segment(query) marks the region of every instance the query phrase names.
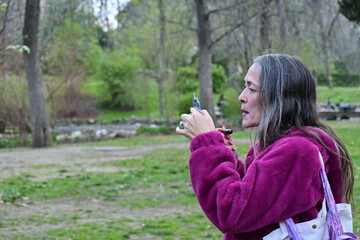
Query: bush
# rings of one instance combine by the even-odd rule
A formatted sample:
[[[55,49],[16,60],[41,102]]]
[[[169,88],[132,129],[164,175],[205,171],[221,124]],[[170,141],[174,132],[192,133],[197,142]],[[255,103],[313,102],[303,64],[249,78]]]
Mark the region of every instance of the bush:
[[[315,76],[317,79],[317,85],[320,86],[328,86],[328,83],[326,77],[324,73],[316,73]]]
[[[227,102],[226,106],[222,109],[223,117],[229,121],[233,126],[231,127],[240,126],[241,124],[242,119],[241,112],[241,105],[238,100],[237,100],[240,93],[235,90],[236,89],[228,89],[224,94],[226,97],[225,101]]]
[[[199,87],[198,76],[198,71],[192,66],[186,66],[178,69],[176,82],[176,86],[179,92],[182,93],[192,93],[196,91]],[[227,77],[224,68],[220,65],[213,64],[212,67],[212,72],[213,92],[216,93],[220,93]]]
[[[47,90],[47,100],[52,111],[52,115],[60,118],[71,117],[95,117],[98,113],[96,106],[96,100],[82,93],[84,84],[84,80],[88,74],[93,74],[95,70],[94,66],[97,62],[101,50],[98,45],[94,30],[89,26],[84,26],[72,19],[66,19],[61,25],[56,28],[51,40],[50,45],[42,59],[43,72],[45,73],[44,80],[45,86]]]
[[[189,93],[179,96],[178,107],[178,112],[179,114],[188,113],[190,112],[190,107],[194,106],[193,105],[192,101],[193,95],[193,93]]]
[[[0,148],[18,147],[23,146],[31,146],[31,139],[24,138],[22,139],[0,139]]]
[[[355,74],[341,73],[335,73],[331,74],[333,81],[333,85],[336,86],[341,87],[339,86],[348,87],[358,87],[359,85],[360,80],[359,75]]]
[[[177,72],[176,87],[179,92],[184,94],[185,93],[192,93],[198,89],[199,88],[198,77],[198,73],[196,69],[192,66],[187,66],[183,67],[180,67]]]
[[[31,132],[31,127],[28,103],[27,81],[24,78],[16,76],[11,76],[11,81],[3,82],[0,87],[0,103],[1,101],[0,110],[0,119],[1,131],[4,132],[10,128],[15,130],[21,137],[26,135]]]
[[[213,64],[212,67],[212,74],[213,88],[213,92],[216,93],[220,93],[227,77],[224,69],[221,65],[217,65]]]
[[[104,97],[101,102],[102,106],[110,108],[116,108],[122,110],[131,110],[135,109],[136,105],[134,89],[134,81],[133,81],[135,69],[139,68],[140,62],[137,57],[122,53],[118,52],[109,52],[102,55],[98,67],[96,76],[103,84],[103,95]]]
[[[331,75],[333,82],[333,86],[336,87],[358,87],[360,83],[359,77],[360,76],[356,74],[342,73],[332,73]],[[326,77],[324,73],[319,73],[315,75],[317,77],[318,85],[321,86],[328,86],[328,81],[327,83]]]
[[[140,127],[137,131],[137,133],[143,133],[158,134],[162,134],[170,132],[173,132],[174,130],[172,126],[171,128],[165,127],[147,127],[144,126]]]

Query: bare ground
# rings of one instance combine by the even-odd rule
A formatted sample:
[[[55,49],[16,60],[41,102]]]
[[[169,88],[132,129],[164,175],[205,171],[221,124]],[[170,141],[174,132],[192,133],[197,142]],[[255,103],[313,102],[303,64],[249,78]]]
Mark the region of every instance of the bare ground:
[[[41,233],[53,229],[67,228],[91,222],[104,223],[110,220],[126,217],[140,220],[132,224],[140,224],[141,219],[149,219],[165,215],[170,216],[176,213],[189,213],[200,210],[199,206],[195,203],[190,206],[164,204],[157,207],[148,207],[144,209],[131,209],[120,207],[114,202],[106,201],[99,199],[83,199],[79,200],[69,199],[55,199],[36,201],[29,199],[25,199],[14,204],[0,204],[0,239],[8,239],[17,234],[24,234]],[[67,175],[88,172],[117,172],[122,168],[102,164],[110,161],[140,158],[144,154],[158,148],[181,148],[188,149],[189,143],[171,143],[169,144],[153,145],[137,147],[115,147],[111,146],[91,147],[61,147],[11,152],[4,152],[0,153],[0,179],[5,179],[25,172],[33,176],[35,180],[45,181],[51,178],[61,177],[64,171]],[[44,216],[44,218],[54,217],[59,218],[72,216],[77,215],[76,221],[66,221],[38,224],[32,224],[27,221],[20,221],[15,219],[28,219],[33,216]],[[242,141],[234,141],[238,144],[245,143]],[[8,222],[14,222],[16,226],[13,226]],[[140,194],[136,192],[133,194]]]

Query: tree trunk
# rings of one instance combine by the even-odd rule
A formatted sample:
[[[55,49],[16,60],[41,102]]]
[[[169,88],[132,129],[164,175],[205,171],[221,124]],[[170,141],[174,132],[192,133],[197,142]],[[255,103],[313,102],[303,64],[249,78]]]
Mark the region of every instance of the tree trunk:
[[[327,35],[326,28],[323,18],[323,14],[317,14],[316,8],[317,9],[322,9],[323,7],[321,3],[321,1],[317,0],[313,2],[314,6],[313,8],[314,14],[317,18],[317,21],[320,28],[321,45],[321,49],[323,57],[323,62],[325,69],[325,74],[328,85],[329,88],[333,88],[333,82],[331,76],[329,61],[329,56],[328,52],[329,44],[329,39],[328,41],[329,36]]]
[[[262,0],[262,4],[261,9],[262,7],[260,18],[260,32],[261,40],[260,38],[261,43],[261,47],[263,51],[266,50],[270,51],[271,49],[271,45],[269,36],[270,34],[270,28],[271,24],[270,19],[270,6],[271,0]]]
[[[26,74],[28,81],[28,88],[32,134],[32,145],[34,148],[41,147],[45,147],[51,144],[49,121],[47,114],[45,101],[43,93],[41,68],[38,53],[38,34],[40,11],[40,0],[26,0],[25,15],[23,34],[23,43],[30,48],[30,53],[23,53]]]
[[[324,60],[322,61],[324,61],[325,71],[326,78],[328,82],[328,86],[329,88],[333,88],[333,83],[330,71],[329,60],[327,49],[324,49],[323,52],[324,56]]]
[[[160,28],[159,45],[159,71],[158,88],[158,94],[159,100],[158,98],[159,108],[159,113],[161,117],[163,114],[163,89],[164,73],[165,69],[164,56],[165,36],[165,18],[164,11],[163,0],[158,0],[159,12],[159,24]]]
[[[199,52],[199,60],[198,67],[200,90],[200,99],[202,106],[202,108],[207,110],[211,116],[215,119],[214,108],[213,104],[212,77],[212,50],[210,45],[211,43],[211,31],[210,26],[209,15],[205,11],[204,0],[195,0],[198,26],[197,33]]]
[[[279,31],[279,35],[281,43],[281,46],[282,50],[285,45],[287,36],[286,34],[285,17],[285,9],[286,7],[284,3],[280,2],[280,0],[276,0],[275,3],[276,1],[277,14]]]

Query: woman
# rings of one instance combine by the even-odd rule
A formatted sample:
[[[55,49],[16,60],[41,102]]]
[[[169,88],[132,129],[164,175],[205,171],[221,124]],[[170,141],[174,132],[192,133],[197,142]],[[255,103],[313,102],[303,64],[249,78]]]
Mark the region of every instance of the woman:
[[[177,133],[192,139],[190,147],[191,155],[189,161],[191,182],[199,203],[206,215],[218,229],[225,234],[224,239],[261,239],[279,226],[279,222],[292,217],[295,223],[308,221],[317,217],[317,213],[321,210],[324,195],[319,174],[321,167],[318,156],[319,151],[324,159],[325,167],[336,203],[351,201],[354,179],[352,161],[343,143],[329,127],[320,122],[316,102],[316,92],[315,81],[308,68],[296,57],[279,54],[271,54],[257,57],[244,79],[245,87],[238,99],[241,103],[243,128],[256,128],[255,143],[249,150],[244,163],[236,159],[225,143],[223,135],[215,129],[213,121],[206,110],[198,111],[191,107],[191,114],[182,114],[181,118],[184,123],[184,129],[177,128]]]

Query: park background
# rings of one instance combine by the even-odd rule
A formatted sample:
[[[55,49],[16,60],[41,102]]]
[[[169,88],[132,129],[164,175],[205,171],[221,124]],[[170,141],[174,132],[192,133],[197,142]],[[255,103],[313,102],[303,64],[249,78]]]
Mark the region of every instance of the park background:
[[[299,56],[309,67],[316,78],[319,107],[338,112],[343,105],[356,112],[360,104],[360,27],[360,3],[356,0],[255,0],[251,1],[231,0],[135,0],[129,1],[107,0],[0,0],[0,133],[0,167],[1,171],[0,194],[0,239],[220,239],[221,235],[204,216],[198,206],[189,182],[187,159],[189,155],[187,139],[173,134],[181,113],[190,111],[193,92],[199,97],[202,104],[218,121],[236,130],[234,137],[240,154],[244,155],[250,144],[250,133],[241,128],[240,104],[236,101],[243,84],[243,78],[254,57],[264,53],[285,53]],[[342,121],[327,121],[345,142],[355,163],[354,208],[360,208],[360,188],[358,182],[360,167],[360,152],[359,147],[360,121],[355,117],[344,117]],[[107,135],[102,130],[115,125],[135,125],[135,132],[120,131]],[[61,127],[84,124],[87,130],[77,134],[53,131]],[[219,116],[215,107],[220,94],[226,95],[226,105]],[[354,212],[354,231],[360,233],[360,213]]]

